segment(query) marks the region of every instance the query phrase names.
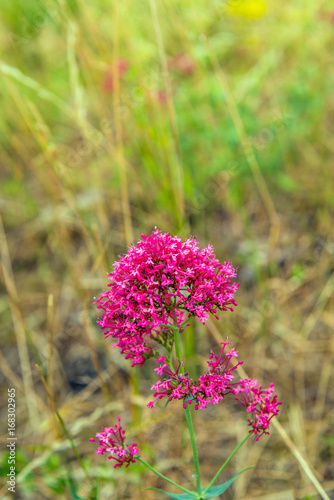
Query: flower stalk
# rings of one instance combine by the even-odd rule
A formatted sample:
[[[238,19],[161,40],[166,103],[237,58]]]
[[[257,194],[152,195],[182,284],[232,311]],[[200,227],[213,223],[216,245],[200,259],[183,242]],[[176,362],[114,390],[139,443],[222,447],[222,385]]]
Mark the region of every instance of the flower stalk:
[[[171,484],[185,492],[192,495],[194,493],[193,492],[187,489],[176,483],[162,474],[153,467],[146,462],[145,460],[138,456],[138,457],[135,458],[138,460],[155,474],[166,481],[167,482]]]
[[[189,404],[185,403],[185,413],[189,434],[192,448],[194,467],[195,471],[196,487],[198,493],[201,494],[201,480],[200,473],[199,460],[195,433],[192,420],[191,412]],[[180,370],[181,373],[184,373],[184,368],[182,364],[182,354],[180,338],[180,331],[178,328],[174,330],[175,347],[176,355],[177,359],[181,361]]]
[[[207,492],[216,481],[221,473],[230,461],[237,452],[249,438],[252,434],[247,434],[243,439],[236,447],[233,451],[220,468],[216,474],[208,485],[202,493],[203,493],[204,496]]]

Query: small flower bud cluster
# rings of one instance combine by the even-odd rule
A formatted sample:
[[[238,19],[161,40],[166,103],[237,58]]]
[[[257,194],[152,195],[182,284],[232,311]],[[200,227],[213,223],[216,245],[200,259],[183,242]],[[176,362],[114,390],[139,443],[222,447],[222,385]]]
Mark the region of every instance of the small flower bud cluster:
[[[125,463],[127,468],[131,463],[135,462],[134,455],[139,453],[140,451],[135,442],[129,446],[125,447],[124,443],[125,437],[125,432],[120,425],[116,424],[113,428],[109,427],[105,428],[102,432],[95,434],[98,440],[91,438],[90,441],[98,443],[100,446],[96,451],[96,455],[102,455],[105,453],[109,453],[108,458],[116,461],[113,468],[121,467]],[[119,424],[121,420],[119,416],[118,418]]]
[[[264,434],[269,434],[268,430],[271,418],[279,413],[278,406],[282,403],[277,401],[277,395],[273,397],[274,383],[270,384],[269,388],[264,390],[258,384],[257,380],[245,379],[238,382],[233,382],[234,374],[232,373],[242,361],[238,362],[234,367],[229,368],[229,364],[232,357],[237,357],[238,353],[232,348],[225,356],[224,351],[229,342],[224,342],[220,356],[215,355],[212,351],[208,364],[209,368],[207,373],[200,376],[198,380],[192,380],[187,373],[180,373],[181,365],[180,361],[176,371],[172,368],[165,357],[161,356],[156,361],[163,364],[154,370],[158,375],[166,377],[151,386],[151,390],[154,390],[154,400],[148,403],[148,408],[153,408],[156,401],[166,397],[170,400],[183,400],[183,405],[185,409],[187,404],[195,403],[195,409],[205,409],[209,403],[216,404],[228,394],[238,395],[236,399],[244,405],[248,413],[252,413],[252,418],[247,419],[248,424],[251,428],[250,432],[254,432],[257,441]]]
[[[251,379],[242,379],[236,387],[233,388],[233,393],[241,396],[234,398],[245,406],[247,413],[252,413],[252,418],[247,419],[248,424],[251,428],[250,432],[254,432],[257,442],[263,434],[269,434],[268,430],[271,419],[279,412],[278,407],[282,402],[277,401],[277,395],[273,396],[274,388],[274,383],[271,383],[268,389],[262,389],[262,386],[258,386],[257,380]]]
[[[174,399],[183,400],[183,405],[185,409],[187,404],[195,403],[195,409],[205,409],[209,403],[216,404],[232,391],[231,385],[234,375],[232,373],[241,362],[234,367],[229,368],[229,364],[232,357],[237,357],[237,353],[233,348],[224,356],[225,347],[231,343],[224,341],[222,350],[219,357],[212,352],[208,363],[209,369],[207,373],[201,376],[195,381],[190,379],[188,373],[184,374],[180,373],[181,365],[180,362],[175,372],[168,364],[165,357],[161,356],[156,361],[163,364],[154,370],[161,376],[165,374],[168,377],[159,381],[150,388],[155,391],[154,396],[155,399],[148,404],[148,408],[153,408],[156,401],[166,396],[170,401]]]

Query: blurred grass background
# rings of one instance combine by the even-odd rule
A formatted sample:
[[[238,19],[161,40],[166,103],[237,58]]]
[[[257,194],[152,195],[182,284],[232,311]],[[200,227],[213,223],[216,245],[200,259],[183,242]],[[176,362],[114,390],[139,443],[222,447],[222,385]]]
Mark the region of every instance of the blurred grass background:
[[[127,245],[155,227],[185,237],[192,233],[202,245],[213,244],[217,257],[239,267],[238,308],[203,327],[195,321],[184,339],[190,364],[199,353],[201,361],[196,370],[205,370],[209,350],[227,337],[237,347],[247,373],[267,385],[273,380],[283,405],[278,419],[287,435],[275,429],[258,443],[250,439],[231,465],[228,474],[248,465],[257,465],[241,477],[222,498],[238,500],[276,500],[334,498],[333,285],[333,239],[334,185],[333,152],[334,11],[330,1],[271,2],[259,0],[161,1],[1,0],[0,125],[1,159],[0,233],[1,251],[1,398],[2,448],[0,458],[2,477],[7,475],[7,386],[17,389],[17,499],[160,499],[159,493],[142,489],[153,486],[171,490],[137,464],[126,470],[114,470],[106,459],[94,456],[95,447],[87,440],[103,427],[113,425],[120,413],[130,442],[137,441],[146,460],[189,489],[193,481],[190,450],[181,408],[171,404],[167,409],[148,411],[152,366],[135,372],[99,333],[94,299],[106,285],[106,274],[119,254],[127,251]],[[203,477],[208,482],[246,431],[245,418],[228,402],[195,415]],[[35,365],[38,364],[54,405],[50,402]],[[60,413],[70,440],[56,417],[54,404]],[[81,465],[71,447],[71,439],[81,459]],[[6,478],[0,496],[7,498]],[[310,465],[305,466],[295,449]]]

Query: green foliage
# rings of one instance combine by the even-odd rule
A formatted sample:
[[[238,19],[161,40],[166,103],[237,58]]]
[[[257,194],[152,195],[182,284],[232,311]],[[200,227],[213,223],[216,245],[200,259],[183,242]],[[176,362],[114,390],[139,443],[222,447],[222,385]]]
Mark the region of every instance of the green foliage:
[[[293,266],[291,279],[296,283],[302,283],[304,279],[305,272],[303,264],[297,263]]]
[[[164,494],[171,498],[173,498],[177,500],[193,500],[196,498],[198,498],[196,493],[193,494],[193,495],[185,493],[186,494],[172,494],[160,489],[156,488],[148,488],[148,490],[152,490],[159,491]]]
[[[146,488],[149,489],[159,491],[163,493],[169,497],[178,500],[208,500],[214,498],[223,493],[230,487],[237,477],[245,471],[249,469],[249,467],[239,472],[235,475],[228,481],[221,485],[213,486],[206,491],[206,487],[202,489],[202,496],[195,492],[192,494],[184,493],[186,494],[172,494],[157,488]]]
[[[225,492],[232,484],[240,474],[241,474],[250,468],[251,467],[247,467],[236,474],[229,480],[223,484],[221,485],[213,486],[207,491],[206,491],[204,497],[203,495],[203,500],[210,499],[215,497]],[[203,489],[203,494],[205,490],[206,489]]]

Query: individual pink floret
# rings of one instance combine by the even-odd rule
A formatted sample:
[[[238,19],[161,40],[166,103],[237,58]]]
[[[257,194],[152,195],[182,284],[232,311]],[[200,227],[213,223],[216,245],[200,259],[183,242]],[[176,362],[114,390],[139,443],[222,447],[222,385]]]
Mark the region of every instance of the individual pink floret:
[[[262,389],[262,386],[258,386],[257,380],[251,379],[242,379],[238,385],[233,388],[233,393],[240,396],[235,398],[245,406],[247,413],[253,413],[252,418],[247,419],[248,424],[251,428],[250,432],[254,432],[257,442],[263,434],[269,434],[268,428],[271,420],[279,411],[278,406],[282,404],[282,402],[277,401],[277,395],[273,396],[274,389],[274,385],[272,382],[268,389]]]
[[[102,314],[98,323],[103,330],[105,337],[111,336],[118,341],[114,345],[120,348],[122,354],[131,359],[133,365],[143,365],[146,359],[155,355],[154,340],[164,346],[170,351],[174,342],[173,326],[184,327],[189,317],[196,316],[204,325],[211,312],[218,320],[217,310],[233,310],[232,306],[237,305],[233,297],[239,285],[231,281],[237,274],[231,263],[225,262],[221,264],[216,257],[210,244],[201,250],[195,238],[191,237],[183,241],[178,237],[156,230],[150,235],[142,235],[142,239],[114,264],[114,269],[109,275],[109,289],[103,292],[96,303]]]
[[[134,455],[139,453],[140,451],[137,447],[136,442],[129,446],[125,447],[124,443],[125,437],[125,432],[120,425],[117,424],[113,427],[107,427],[102,432],[95,434],[98,440],[91,438],[90,441],[98,443],[100,445],[96,452],[97,455],[102,455],[105,453],[109,453],[108,458],[116,461],[113,468],[121,467],[125,462],[126,467],[135,462]],[[118,416],[118,423],[122,420]]]

